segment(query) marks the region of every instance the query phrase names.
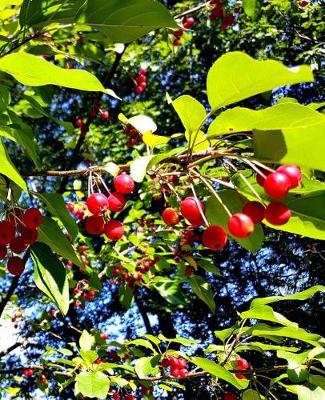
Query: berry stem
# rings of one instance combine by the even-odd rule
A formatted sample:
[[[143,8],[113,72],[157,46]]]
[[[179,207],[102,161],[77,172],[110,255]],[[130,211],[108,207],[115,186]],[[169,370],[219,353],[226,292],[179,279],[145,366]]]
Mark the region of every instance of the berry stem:
[[[209,222],[207,220],[201,207],[201,203],[197,196],[194,185],[191,182],[191,188],[193,195],[195,199],[200,213],[204,222],[207,227],[209,226]]]

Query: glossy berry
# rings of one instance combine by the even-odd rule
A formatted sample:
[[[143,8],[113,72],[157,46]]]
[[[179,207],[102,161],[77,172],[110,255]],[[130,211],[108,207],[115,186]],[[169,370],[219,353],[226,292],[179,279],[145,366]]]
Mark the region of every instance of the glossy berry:
[[[240,358],[235,361],[235,369],[238,370],[243,371],[248,369],[249,368],[249,364],[248,361],[242,358]]]
[[[180,370],[177,368],[173,368],[170,373],[173,377],[177,378],[180,377]]]
[[[22,228],[21,231],[21,236],[26,244],[29,245],[30,245],[34,244],[37,240],[38,236],[38,232],[36,229],[26,228]]]
[[[108,335],[104,333],[100,333],[100,338],[103,340],[108,340],[109,338],[109,336]]]
[[[21,274],[24,270],[25,266],[25,262],[19,257],[15,256],[8,259],[7,266],[8,271],[13,275],[17,276]]]
[[[265,219],[270,223],[274,225],[282,225],[288,222],[292,214],[291,215],[291,211],[285,204],[278,202],[271,202],[267,207],[265,211]]]
[[[251,201],[246,204],[243,208],[242,212],[247,215],[251,218],[254,224],[258,224],[259,223],[264,219],[265,209],[264,205],[261,203],[257,201]]]
[[[186,266],[185,269],[184,273],[186,277],[189,277],[193,275],[193,271],[192,267],[188,266]]]
[[[176,225],[179,221],[179,216],[176,210],[172,208],[166,208],[162,213],[162,218],[165,223],[170,226]]]
[[[2,260],[6,257],[7,253],[7,249],[6,246],[2,245],[0,245],[0,260]]]
[[[100,114],[100,118],[104,120],[110,119],[109,118],[109,113],[108,111],[104,111]]]
[[[264,187],[265,179],[266,181],[267,176],[271,174],[272,172],[268,170],[261,169],[261,174],[262,172],[263,176],[262,175],[258,173],[256,176],[256,180],[259,185],[263,187]]]
[[[26,250],[26,249],[28,246],[28,245],[23,237],[16,237],[10,244],[10,248],[14,253],[19,254]]]
[[[247,377],[243,374],[237,373],[235,374],[236,378],[241,380],[246,378]]]
[[[78,128],[82,128],[80,127],[84,126],[84,121],[82,119],[77,119],[75,122],[75,126]]]
[[[179,358],[177,361],[177,365],[179,369],[183,369],[185,368],[186,370],[187,365],[187,361],[183,358]]]
[[[113,192],[109,195],[108,200],[108,209],[113,212],[118,212],[122,211],[124,207],[126,202],[125,198],[122,193],[117,192]]]
[[[228,222],[228,228],[230,233],[234,236],[240,238],[244,238],[249,236],[254,230],[254,224],[252,220],[248,215],[242,213],[239,213],[235,214],[231,217],[230,218]]]
[[[178,375],[180,376],[178,377],[184,378],[188,376],[188,370],[185,368],[181,368],[183,369],[179,369]]]
[[[216,224],[205,229],[202,236],[202,242],[204,246],[214,251],[218,251],[222,249],[226,246],[227,240],[227,235],[224,229]]]
[[[95,215],[88,217],[85,224],[85,228],[88,234],[92,235],[97,236],[103,233],[104,231],[104,227],[105,223],[103,218],[102,217],[97,215]]]
[[[193,225],[197,226],[203,223],[203,219],[201,213],[201,212],[204,213],[204,205],[202,201],[194,199],[196,198],[194,197],[190,196],[186,198],[181,202],[181,212],[184,217]]]
[[[132,177],[125,173],[122,173],[114,178],[114,186],[117,192],[124,194],[129,194],[133,192],[134,190],[135,185],[133,180]]]
[[[169,360],[168,358],[164,358],[161,360],[161,364],[163,368],[168,368],[170,365]]]
[[[180,30],[173,31],[173,35],[177,38],[180,38],[183,34],[184,33],[183,29],[178,29]]]
[[[114,241],[116,241],[120,239],[124,234],[124,229],[123,224],[119,221],[115,220],[111,220],[105,225],[104,229],[105,235],[110,239]]]
[[[107,209],[108,205],[108,200],[106,196],[104,194],[100,193],[93,193],[87,198],[87,202],[86,202],[88,209],[91,213],[96,215]]]
[[[178,369],[178,359],[172,356],[169,356],[168,358],[170,367],[173,369]]]
[[[6,245],[8,244],[14,239],[15,235],[15,230],[12,224],[8,221],[1,221],[0,224],[0,244]]]
[[[279,172],[284,173],[289,178],[290,182],[290,189],[296,188],[300,185],[302,177],[302,174],[300,168],[295,165],[286,164],[279,167],[278,167],[276,171]]]
[[[126,400],[136,400],[136,398],[132,395],[130,394],[126,396],[125,399]]]
[[[286,174],[279,172],[274,172],[269,175],[266,179],[264,183],[264,189],[267,194],[271,197],[276,199],[280,199],[286,196],[288,192],[291,185],[291,183],[290,179]]]
[[[34,373],[34,371],[30,368],[25,368],[23,371],[23,375],[27,377],[31,377]]]
[[[190,18],[186,18],[183,22],[183,25],[185,29],[189,29],[195,22],[194,18],[192,17],[188,17]]]
[[[178,39],[174,39],[172,43],[174,47],[175,46],[176,47],[181,45],[181,41]]]
[[[224,392],[223,396],[224,398],[224,400],[236,400],[236,395],[230,392]]]
[[[41,212],[36,208],[31,208],[26,210],[22,217],[22,221],[26,226],[28,228],[32,229],[36,229],[42,224],[42,220],[43,218]]]
[[[120,396],[119,393],[115,392],[114,394],[113,392],[112,399],[115,400],[120,400]]]

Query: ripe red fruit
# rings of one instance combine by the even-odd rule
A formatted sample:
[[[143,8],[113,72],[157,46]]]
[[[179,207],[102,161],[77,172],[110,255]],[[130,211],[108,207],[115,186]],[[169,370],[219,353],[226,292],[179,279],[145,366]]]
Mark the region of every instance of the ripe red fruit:
[[[185,359],[181,358],[180,357],[177,361],[177,365],[179,369],[183,369],[185,368],[186,370],[187,365],[187,361]]]
[[[174,47],[175,45],[176,47],[181,45],[181,41],[178,39],[174,39],[172,43]]]
[[[95,215],[101,213],[101,212],[106,210],[108,206],[108,200],[106,196],[104,194],[100,193],[92,193],[88,198],[86,202],[89,211]]]
[[[172,372],[170,372],[172,376],[176,378],[180,377],[180,370],[177,368],[175,368],[170,371]]]
[[[186,18],[183,22],[183,25],[185,29],[189,29],[195,22],[194,18],[192,17],[188,17],[190,18]]]
[[[291,211],[285,204],[278,202],[271,202],[267,207],[265,211],[265,219],[270,223],[274,225],[282,225],[288,222],[292,214],[291,215]]]
[[[112,399],[115,400],[120,400],[120,396],[119,393],[115,392],[114,394],[113,392]]]
[[[100,114],[100,118],[104,120],[110,119],[109,118],[109,113],[108,111],[104,111]]]
[[[286,164],[279,167],[278,167],[276,171],[279,172],[284,173],[289,179],[291,184],[290,185],[290,189],[296,188],[300,185],[302,177],[302,175],[301,171],[299,167],[295,165]]]
[[[180,38],[183,34],[184,33],[183,29],[179,29],[177,30],[172,32],[173,34],[176,38]]]
[[[132,395],[130,394],[126,396],[125,399],[126,400],[136,400],[136,398]]]
[[[14,239],[15,235],[15,230],[12,224],[8,221],[1,221],[0,224],[0,244],[6,245],[8,244]]]
[[[145,87],[142,86],[142,84],[138,85],[137,85],[135,89],[135,92],[138,94],[140,94],[144,92],[145,88]]]
[[[260,170],[261,172],[264,176],[260,175],[262,174],[257,174],[256,176],[256,180],[259,185],[263,187],[264,187],[265,179],[266,181],[267,176],[271,174],[272,172],[268,170],[262,169]]]
[[[124,228],[121,222],[116,220],[111,220],[105,225],[104,229],[105,235],[110,239],[114,241],[116,241],[120,239],[124,234]]]
[[[34,371],[30,368],[25,368],[23,371],[23,375],[27,377],[29,377],[33,375],[34,373]]]
[[[257,201],[249,201],[243,208],[242,212],[247,215],[251,218],[254,224],[257,224],[261,222],[264,218],[265,210],[265,208],[263,204]]]
[[[81,119],[77,119],[75,122],[75,126],[78,128],[80,128],[84,125],[84,121]]]
[[[0,245],[0,260],[2,260],[6,257],[7,253],[7,249],[6,246],[2,245]]]
[[[236,363],[236,367],[235,365],[236,370],[238,370],[243,371],[248,369],[249,368],[249,364],[248,361],[242,358],[240,358],[235,361]]]
[[[31,245],[35,243],[36,242],[38,237],[38,233],[36,229],[26,228],[22,228],[21,231],[21,237],[27,245]]]
[[[110,194],[108,198],[108,209],[113,212],[117,212],[122,211],[124,207],[126,202],[125,198],[121,193],[117,192],[114,192]]]
[[[26,250],[27,246],[28,248],[28,244],[26,244],[26,242],[23,237],[16,237],[10,244],[10,248],[14,253],[19,254]]]
[[[179,377],[184,378],[188,376],[188,370],[185,368],[181,368],[183,369],[179,369],[179,374],[178,372]]]
[[[202,201],[194,199],[196,198],[194,197],[190,196],[186,198],[181,202],[181,212],[184,217],[193,225],[197,226],[204,222],[201,214],[201,212],[204,213],[204,205]]]
[[[176,225],[179,221],[179,216],[176,210],[172,208],[166,208],[162,213],[162,218],[165,223],[170,226]]]
[[[100,333],[100,338],[104,340],[108,340],[109,338],[109,336],[108,335],[104,333]]]
[[[163,368],[168,368],[170,366],[169,359],[167,358],[165,358],[161,360],[161,364]]]
[[[216,224],[205,229],[202,236],[202,242],[204,246],[214,251],[218,251],[224,248],[227,242],[227,235],[224,229]]]
[[[147,76],[145,75],[138,75],[137,78],[137,82],[140,83],[146,83],[147,81]]]
[[[104,231],[104,227],[105,223],[103,218],[102,217],[97,215],[95,215],[88,217],[85,224],[85,228],[88,234],[92,235],[97,236],[103,233]]]
[[[188,266],[186,266],[185,271],[185,273],[184,271],[186,277],[189,277],[193,275],[193,271],[192,267]]]
[[[224,392],[224,400],[236,400],[236,395],[230,392]]]
[[[232,216],[228,222],[228,228],[231,234],[236,237],[240,238],[244,238],[249,236],[254,230],[254,224],[252,220],[248,215],[241,213],[237,213],[233,215]]]
[[[122,173],[114,178],[114,186],[117,192],[119,192],[123,194],[129,194],[133,192],[134,190],[135,185],[133,180],[132,177],[125,173]]]
[[[27,227],[31,229],[35,229],[39,227],[42,223],[42,219],[43,219],[41,212],[36,208],[30,208],[28,209],[27,209],[22,217],[22,220],[23,222],[26,226]]]
[[[177,369],[178,367],[178,359],[172,356],[169,356],[168,358],[169,364],[172,369]]]
[[[285,174],[281,172],[274,172],[269,175],[266,179],[264,183],[264,189],[267,194],[271,197],[272,197],[276,199],[280,199],[286,196],[288,192],[291,185],[291,182],[289,177]]]
[[[19,257],[15,256],[8,259],[7,266],[8,271],[13,275],[17,276],[21,274],[24,270],[25,266],[25,262]]]
[[[235,374],[236,378],[241,380],[246,378],[246,376],[242,374],[238,373]]]

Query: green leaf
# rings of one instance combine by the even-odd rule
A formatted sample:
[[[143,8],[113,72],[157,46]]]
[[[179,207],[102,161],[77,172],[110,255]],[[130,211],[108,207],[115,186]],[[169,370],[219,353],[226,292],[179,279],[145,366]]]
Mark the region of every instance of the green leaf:
[[[304,365],[308,358],[308,351],[301,353],[295,353],[287,352],[280,349],[277,353],[277,357],[283,359],[287,360],[288,364],[288,368],[287,371],[288,377],[291,381],[295,383],[307,381],[309,373],[307,365]]]
[[[63,315],[67,314],[69,307],[69,287],[67,277],[66,270],[62,263],[57,258],[46,244],[42,243],[35,243],[31,248],[31,252],[34,265],[34,279],[36,286],[46,294],[50,299],[56,303]]]
[[[165,6],[153,0],[112,0],[104,2],[101,0],[93,0],[86,2],[83,0],[72,0],[62,3],[62,0],[41,0],[36,2],[32,0],[25,0],[22,6],[19,20],[21,25],[47,25],[49,21],[68,24],[80,21],[102,32],[107,38],[116,43],[125,43],[135,40],[153,30],[165,27],[176,28],[178,26]]]
[[[212,375],[224,380],[234,386],[240,390],[247,388],[249,382],[245,379],[241,380],[237,379],[233,374],[226,369],[220,365],[211,360],[205,358],[197,357],[193,357],[190,361],[199,367]]]
[[[226,329],[220,330],[218,330],[214,331],[215,336],[219,339],[224,343],[234,332],[237,327],[239,326],[235,325],[231,327]]]
[[[296,347],[293,347],[268,344],[267,344],[259,342],[250,342],[246,345],[240,345],[236,348],[238,352],[245,350],[254,350],[263,353],[267,351],[272,351],[283,350],[292,352],[296,352],[300,349]]]
[[[122,114],[120,114],[119,117],[121,121],[125,124],[129,124],[133,126],[139,132],[143,135],[144,134],[149,131],[153,133],[157,130],[157,126],[153,119],[152,118],[145,115],[139,115],[132,117],[128,119]]]
[[[206,203],[206,213],[208,221],[213,225],[215,224],[222,226],[226,230],[227,234],[240,244],[243,247],[248,250],[253,252],[257,252],[261,247],[263,243],[264,239],[264,235],[262,227],[260,225],[256,225],[253,233],[248,238],[240,239],[231,236],[228,229],[228,224],[229,216],[220,203],[212,194]],[[235,191],[231,190],[223,190],[218,192],[218,193],[223,201],[233,214],[242,210],[244,199],[239,196]]]
[[[274,311],[271,306],[261,305],[260,306],[251,308],[247,311],[240,313],[240,317],[243,319],[253,319],[264,320],[282,324],[283,325],[287,326],[298,327],[298,324],[289,320],[279,313]]]
[[[39,230],[38,241],[45,243],[55,252],[59,254],[68,260],[70,260],[76,265],[80,267],[84,267],[82,263],[76,254],[72,246],[55,221],[48,217],[44,217],[43,222]]]
[[[153,347],[151,343],[148,341],[144,339],[139,338],[134,340],[125,342],[126,347],[127,346],[131,345],[140,346],[150,349],[152,352],[156,353],[156,352]]]
[[[253,139],[254,154],[256,158],[266,163],[292,163],[309,168],[318,170],[325,171],[325,164],[323,160],[323,153],[321,150],[325,145],[325,138],[324,134],[325,128],[325,121],[316,124],[304,126],[300,126],[271,131],[262,131],[254,132]]]
[[[168,302],[175,305],[180,305],[185,303],[185,300],[183,295],[179,287],[179,283],[174,279],[171,279],[167,277],[163,277],[157,276],[153,279],[154,287],[163,298]]]
[[[102,372],[98,371],[82,372],[76,376],[76,393],[80,393],[84,396],[92,398],[106,399],[109,390],[110,382],[109,378]]]
[[[54,216],[58,217],[72,237],[74,240],[79,233],[78,227],[75,221],[69,213],[66,208],[66,204],[62,196],[58,193],[32,193],[36,196],[42,200],[46,205],[49,212]]]
[[[260,393],[256,391],[251,389],[247,389],[242,395],[242,400],[264,400],[265,398],[265,397],[259,394]]]
[[[22,52],[7,55],[0,59],[0,70],[11,75],[19,82],[28,86],[42,86],[50,84],[74,89],[88,91],[98,91],[106,93],[106,90],[95,76],[86,71],[78,69],[67,69],[61,68],[51,63],[46,61],[42,58]]]
[[[282,103],[260,110],[252,110],[247,108],[237,107],[227,110],[219,114],[209,127],[208,132],[208,136],[213,136],[256,130],[274,130],[292,128],[305,127],[325,122],[325,117],[324,115],[305,106],[294,103]],[[271,138],[272,133],[269,133]]]
[[[138,358],[135,362],[135,370],[139,378],[144,378],[148,376],[148,375],[155,376],[159,373],[159,369],[157,366],[159,362],[160,358],[160,355],[156,356]]]
[[[180,119],[186,131],[187,131],[191,134],[198,131],[205,120],[206,116],[206,111],[203,105],[199,101],[192,97],[188,95],[182,95],[172,102],[172,104]]]
[[[309,82],[314,81],[310,66],[304,66],[288,68],[279,62],[274,60],[260,61],[255,60],[246,54],[241,52],[230,52],[222,56],[216,61],[208,72],[207,84],[208,99],[213,111],[225,106],[284,85],[302,82]]]
[[[287,391],[297,394],[298,398],[298,400],[324,400],[325,396],[325,391],[321,387],[317,387],[311,388],[301,385],[285,385],[281,383],[281,386],[285,387]]]
[[[0,113],[6,110],[11,100],[10,92],[9,91],[6,87],[2,86],[0,86]]]
[[[79,339],[79,345],[82,350],[87,351],[91,350],[92,347],[95,342],[95,338],[85,330],[84,329]]]
[[[119,289],[119,299],[122,305],[127,309],[129,309],[131,306],[133,302],[134,298],[134,293],[132,289],[128,286],[124,285],[121,285]]]
[[[25,182],[17,170],[9,157],[1,139],[0,140],[0,174],[4,175],[15,183],[22,189],[27,192],[27,187]]]
[[[96,351],[90,350],[80,350],[80,352],[79,352],[82,358],[85,362],[87,365],[91,365],[93,363],[98,359],[98,355]]]
[[[168,338],[164,336],[164,335],[160,333],[158,336],[161,341],[165,341],[174,343],[178,343],[182,345],[183,346],[190,346],[198,343],[197,340],[193,339],[189,339],[181,337],[172,338]]]
[[[169,137],[158,135],[153,134],[151,131],[145,132],[142,138],[143,142],[147,145],[152,149],[160,145],[168,143],[170,139]]]
[[[304,300],[308,299],[318,292],[323,291],[325,291],[325,286],[321,285],[317,285],[303,291],[284,296],[273,296],[261,298],[254,299],[252,302],[250,307],[258,307],[258,306],[272,303],[280,301],[297,300]]]
[[[261,7],[260,0],[243,0],[242,5],[246,15],[254,19],[257,15],[260,10]]]
[[[153,156],[149,155],[150,156],[143,156],[135,160],[131,163],[130,170],[130,174],[134,181],[137,182],[141,183],[143,181],[146,174],[147,168],[148,165]]]
[[[198,276],[192,276],[190,277],[189,278],[189,282],[191,287],[193,291],[210,309],[214,314],[216,307],[212,292],[211,287],[202,277]]]

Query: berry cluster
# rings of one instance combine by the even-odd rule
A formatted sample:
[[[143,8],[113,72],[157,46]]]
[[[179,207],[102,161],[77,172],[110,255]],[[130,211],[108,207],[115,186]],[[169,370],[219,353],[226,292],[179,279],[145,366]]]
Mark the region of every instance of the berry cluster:
[[[13,275],[20,275],[24,270],[25,266],[25,262],[19,255],[24,252],[33,244],[37,241],[38,233],[38,229],[42,223],[42,215],[38,208],[30,208],[24,211],[19,208],[14,208],[7,211],[6,214],[7,218],[0,222],[0,260],[7,259],[7,270]]]
[[[184,29],[190,29],[193,24],[195,23],[195,19],[193,17],[189,17],[185,16],[182,21],[182,23],[183,27],[179,29],[172,32],[172,33],[175,38],[172,43],[174,46],[178,46],[181,44],[181,40],[180,40],[184,33]]]
[[[126,146],[129,148],[134,146],[140,142],[142,141],[142,139],[141,134],[137,131],[136,127],[135,129],[132,125],[125,125],[124,127],[124,131],[125,135],[130,139],[126,142]]]
[[[142,66],[139,71],[134,80],[135,82],[135,91],[137,94],[141,94],[142,93],[146,90],[147,86],[147,81],[148,79],[147,75],[148,73],[148,69],[143,67]]]
[[[248,370],[250,366],[247,360],[246,360],[242,358],[237,358],[233,363],[233,368],[237,371],[246,371]],[[238,372],[234,375],[239,379],[245,379],[246,377],[247,376],[239,372]]]
[[[80,221],[84,220],[85,216],[85,215],[87,212],[87,206],[85,202],[77,202],[79,203],[68,202],[66,205],[67,210],[71,213],[76,220]]]
[[[168,357],[162,359],[161,364],[164,369],[170,368],[170,375],[176,378],[185,378],[188,376],[187,363],[185,359],[181,358],[176,358],[172,356],[168,356]]]
[[[75,308],[79,308],[82,307],[83,303],[89,302],[93,301],[97,293],[95,290],[89,289],[89,282],[86,280],[82,280],[77,283],[77,286],[73,289],[74,299],[74,304]],[[81,300],[82,298],[83,302],[79,300]]]
[[[121,395],[117,392],[115,392],[114,394],[113,392],[112,399],[115,400],[136,400],[136,397],[131,394],[126,394],[125,396]]]
[[[209,18],[212,22],[213,21],[220,19],[221,20],[220,29],[225,30],[227,29],[234,23],[235,19],[233,15],[227,15],[223,6],[221,0],[211,0],[210,3],[213,7],[210,13]]]

